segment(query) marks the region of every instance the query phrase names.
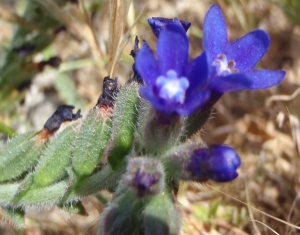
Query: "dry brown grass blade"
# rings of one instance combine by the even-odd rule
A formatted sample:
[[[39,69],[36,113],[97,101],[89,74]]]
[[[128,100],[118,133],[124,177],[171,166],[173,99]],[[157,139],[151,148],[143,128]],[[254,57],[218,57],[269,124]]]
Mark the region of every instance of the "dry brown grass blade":
[[[262,214],[279,222],[296,229],[300,230],[300,227],[283,220],[275,217],[265,212],[260,210],[255,207],[248,204],[247,203],[240,200],[220,190],[219,190],[208,184],[206,184],[206,186],[226,196],[246,206],[252,209],[257,211]],[[258,222],[263,223],[259,221],[255,221]]]
[[[270,97],[266,100],[266,104],[267,108],[269,106],[271,102],[276,101],[290,101],[296,98],[300,93],[300,88],[299,88],[291,95],[274,95]]]
[[[115,59],[114,59],[115,61],[115,65],[118,62],[121,56],[123,50],[126,45],[131,37],[131,33],[135,26],[137,22],[141,16],[145,8],[145,6],[140,13],[131,26],[123,36],[121,41],[120,42],[119,46],[116,52]]]
[[[291,114],[288,114],[291,128],[292,134],[293,139],[295,147],[296,147],[298,154],[300,154],[300,124],[299,119],[295,116]]]
[[[36,30],[40,32],[41,33],[46,34],[46,32],[39,28],[27,21],[23,18],[19,16],[15,13],[1,6],[1,3],[0,5],[0,19],[11,23],[18,24],[18,25],[32,30]]]
[[[102,72],[105,76],[106,74],[103,64],[100,63],[103,58],[103,56],[98,44],[87,13],[84,6],[83,1],[81,0],[78,6],[71,6],[70,11],[65,11],[60,7],[57,4],[54,0],[37,0],[56,18],[64,24],[73,34],[77,35],[81,38],[87,43],[95,61],[97,62],[96,64],[99,68],[101,73]]]
[[[288,221],[290,221],[292,214],[293,210],[295,209],[297,205],[296,205],[298,200],[300,197],[300,193],[298,193],[298,194],[293,202],[293,203],[289,212],[289,214],[287,220]],[[287,225],[286,233],[284,233],[290,235],[291,233],[291,231],[289,231],[289,227]],[[299,222],[296,223],[299,224]]]
[[[257,220],[251,220],[252,222],[259,223],[266,227],[274,233],[278,235],[281,235],[278,233],[273,229],[269,226],[262,222]]]
[[[255,222],[256,220],[254,218],[251,208],[248,206],[247,205],[249,215],[252,222],[253,220],[253,223],[252,224],[254,229],[256,233],[256,234],[261,235]],[[246,180],[245,181],[245,186],[246,196],[247,204],[249,204],[250,200],[249,196],[249,192]]]
[[[130,0],[110,0],[110,25],[109,40],[108,44],[109,48],[109,67],[108,69],[110,77],[113,77],[114,69],[116,65],[116,63],[118,59],[118,49],[121,42],[121,38],[122,38],[124,33],[124,29],[126,25],[126,20],[129,9],[131,2]]]

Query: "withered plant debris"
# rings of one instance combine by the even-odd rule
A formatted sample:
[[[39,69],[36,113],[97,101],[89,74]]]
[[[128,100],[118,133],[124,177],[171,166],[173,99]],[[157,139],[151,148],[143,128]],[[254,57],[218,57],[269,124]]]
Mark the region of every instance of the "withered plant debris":
[[[101,107],[113,107],[115,102],[116,96],[119,91],[118,86],[118,78],[113,79],[108,76],[104,78],[103,83],[103,91],[98,100],[96,106]]]
[[[47,120],[44,126],[44,128],[48,130],[50,133],[55,131],[59,129],[62,123],[66,121],[72,121],[77,120],[77,119],[82,117],[81,113],[80,115],[81,110],[79,109],[76,114],[73,114],[73,110],[75,107],[71,105],[60,105],[50,118]]]
[[[134,81],[142,85],[144,84],[144,81],[143,80],[137,71],[135,67],[135,62],[132,66],[132,69],[134,73],[132,78],[129,80],[127,81],[130,83]],[[131,50],[130,54],[135,60],[135,58],[137,54],[140,49],[139,48],[139,39],[137,35],[135,38],[134,48],[135,49]]]
[[[15,53],[21,56],[26,56],[30,54],[36,49],[36,45],[28,43],[29,44],[25,43],[27,44],[24,44],[18,47],[15,47],[11,50]]]

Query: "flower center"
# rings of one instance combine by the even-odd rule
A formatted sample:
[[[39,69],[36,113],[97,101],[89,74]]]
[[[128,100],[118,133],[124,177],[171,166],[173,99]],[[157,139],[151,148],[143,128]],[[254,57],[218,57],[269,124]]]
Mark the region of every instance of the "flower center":
[[[178,78],[177,75],[176,71],[172,70],[168,70],[166,78],[165,76],[159,76],[156,81],[157,88],[159,89],[159,97],[163,99],[168,103],[178,103],[183,104],[185,99],[186,90],[189,86],[189,82],[187,78],[186,77],[182,77]]]
[[[235,73],[240,72],[235,67],[236,64],[234,60],[227,61],[227,58],[225,54],[219,54],[216,60],[214,60],[212,65],[215,66],[217,73],[218,76],[224,76],[228,75],[232,73]]]

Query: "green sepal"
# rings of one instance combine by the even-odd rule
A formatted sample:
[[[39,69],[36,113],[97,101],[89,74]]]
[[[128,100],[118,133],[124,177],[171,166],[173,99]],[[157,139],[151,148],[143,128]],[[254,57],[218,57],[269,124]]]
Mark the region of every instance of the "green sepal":
[[[187,139],[201,130],[206,123],[211,117],[212,116],[212,112],[217,101],[221,98],[222,94],[220,93],[214,93],[212,97],[210,99],[208,103],[207,103],[202,107],[184,119],[184,128],[183,132],[181,136],[181,142],[183,142]]]
[[[76,179],[68,173],[69,179],[64,180],[46,187],[40,188],[30,188],[30,180],[25,181],[29,185],[17,183],[0,185],[0,206],[7,206],[9,205],[15,207],[37,206],[42,205],[55,205],[74,202],[88,195],[96,193],[101,190],[107,189],[111,191],[115,191],[117,183],[125,171],[125,167],[120,167],[117,171],[113,171],[109,165],[107,165],[100,171],[87,178],[83,179],[79,184],[75,184]],[[33,177],[28,174],[28,178]]]
[[[14,196],[20,187],[20,183],[13,183],[11,184],[4,184],[0,185],[0,206],[4,206],[5,207],[11,204],[11,201]]]
[[[66,203],[58,206],[61,208],[61,209],[67,212],[80,215],[84,216],[88,216],[88,214],[83,205],[81,201],[77,201],[79,202],[71,203]]]
[[[145,230],[143,234],[147,235],[158,234],[171,235],[175,235],[179,234],[180,226],[181,223],[179,214],[176,208],[175,201],[171,193],[166,190],[162,193],[151,197],[146,205],[144,210],[142,214],[143,218],[144,228]]]
[[[8,184],[0,185],[0,206],[5,206],[3,207],[10,206],[16,208],[23,208],[29,206],[57,205],[57,204],[61,203],[61,199],[64,194],[68,188],[68,181],[62,181],[55,184],[42,188],[29,188],[19,183]],[[31,185],[26,185],[29,186]]]
[[[113,127],[112,136],[113,146],[109,154],[108,161],[114,170],[118,169],[122,161],[130,151],[132,147],[134,141],[136,124],[137,122],[139,103],[138,89],[139,85],[134,82],[129,84],[126,84],[120,88],[113,113]]]
[[[143,132],[144,133],[143,137],[144,139],[145,147],[147,151],[159,156],[165,152],[172,147],[177,145],[179,142],[180,136],[182,132],[183,126],[183,119],[175,113],[169,114],[156,110],[152,108],[150,112],[148,117],[148,121]]]
[[[34,187],[44,187],[49,185],[55,181],[61,178],[65,173],[66,168],[71,165],[71,159],[73,147],[73,143],[76,136],[76,128],[77,128],[76,124],[69,126],[48,142],[47,147],[40,158],[39,162],[35,168],[34,177],[34,181],[33,183]]]
[[[17,177],[29,169],[29,168],[34,166],[43,148],[43,145],[38,145],[33,137],[35,133],[31,132],[26,134],[20,135],[13,139],[5,146],[0,150],[0,181],[5,181]]]
[[[101,190],[108,190],[112,192],[116,191],[117,184],[122,175],[125,171],[125,165],[121,164],[123,165],[117,171],[113,171],[110,165],[105,166],[99,171],[92,175],[87,178],[78,178],[72,170],[68,173],[70,178],[69,183],[69,190],[65,194],[61,200],[63,202],[70,202],[75,200],[79,200],[84,197],[92,194],[96,193]]]
[[[110,137],[111,127],[111,123],[108,111],[106,110],[102,110],[97,107],[95,107],[86,117],[79,131],[75,146],[73,159],[72,160],[72,164],[75,172],[80,178],[89,176],[95,169],[98,165],[102,157],[105,150]]]
[[[120,191],[118,191],[112,200],[109,205],[105,210],[101,217],[98,233],[100,235],[127,235],[129,234],[134,235],[138,235],[143,234],[142,219],[142,213],[144,202],[142,199],[138,199],[134,196],[133,191],[127,188],[128,189],[124,188]]]
[[[194,151],[207,146],[203,143],[201,142],[197,143],[187,142],[186,143],[176,146],[168,150],[165,154],[161,156],[165,171],[166,175],[166,178],[171,179],[172,179],[173,183],[175,182],[179,183],[179,181],[184,180],[189,180],[191,177],[191,173],[185,170],[185,168],[189,161]]]
[[[3,207],[1,212],[1,207],[0,210],[0,214],[2,214],[4,221],[6,220],[7,222],[11,224],[18,229],[23,228],[25,223],[25,213],[23,209],[17,208]]]
[[[3,196],[0,192],[0,201],[1,205],[9,204],[14,206],[17,207],[36,206],[43,205],[54,205],[60,203],[60,200],[68,188],[68,182],[66,181],[62,181],[55,184],[51,185],[47,187],[39,188],[31,188],[23,193],[18,193],[17,195],[17,192],[19,192],[20,185],[19,184],[15,190],[16,185],[10,185],[10,190],[9,194],[3,194]],[[14,196],[8,197],[11,193],[16,196]],[[2,187],[0,185],[0,191]]]

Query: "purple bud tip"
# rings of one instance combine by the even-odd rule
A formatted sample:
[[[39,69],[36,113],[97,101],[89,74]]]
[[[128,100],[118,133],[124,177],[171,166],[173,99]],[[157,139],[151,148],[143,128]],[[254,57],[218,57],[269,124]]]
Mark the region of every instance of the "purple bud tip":
[[[174,24],[174,23],[180,26],[181,27],[187,32],[187,31],[191,25],[191,23],[189,22],[180,20],[176,18],[172,19],[168,18],[154,17],[148,19],[148,22],[152,30],[156,37],[158,37],[162,29],[163,30],[166,26],[168,24]]]
[[[143,195],[148,194],[146,193],[151,190],[149,189],[156,184],[158,182],[161,175],[157,173],[150,173],[142,172],[140,168],[135,174],[133,179],[132,180],[131,185],[136,189],[137,195],[138,197],[142,197]]]
[[[140,157],[138,158],[134,158],[130,159],[127,167],[127,171],[124,177],[124,181],[123,182],[132,188],[136,196],[136,197],[140,198],[147,195],[151,195],[158,194],[162,190],[163,180],[163,169],[161,163],[157,160],[144,157]]]
[[[229,146],[220,145],[216,145],[209,148],[205,148],[197,150],[194,152],[189,163],[188,164],[186,169],[191,173],[194,179],[203,181],[203,179],[208,178],[213,180],[217,182],[226,182],[234,179],[238,176],[237,169],[241,164],[240,158],[236,152],[233,148]]]

